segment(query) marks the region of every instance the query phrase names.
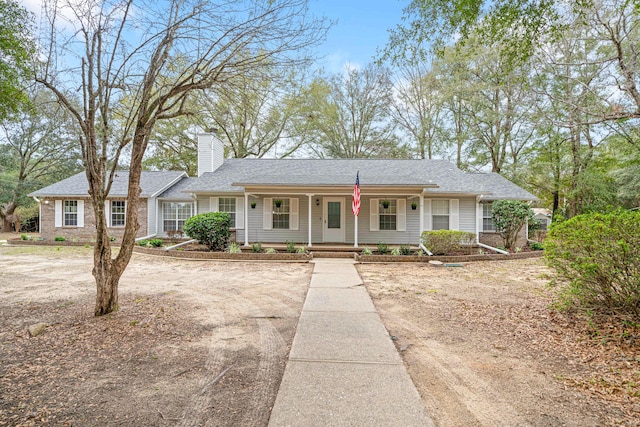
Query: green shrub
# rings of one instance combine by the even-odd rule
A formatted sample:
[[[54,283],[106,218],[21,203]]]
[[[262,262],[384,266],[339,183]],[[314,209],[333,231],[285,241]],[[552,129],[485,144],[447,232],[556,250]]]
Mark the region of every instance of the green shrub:
[[[567,307],[575,307],[606,314],[627,315],[640,319],[640,212],[618,211],[606,214],[594,213],[577,216],[564,222],[554,224],[544,245],[546,262],[555,271],[555,275],[560,287],[560,302]]]
[[[191,217],[184,224],[183,230],[190,238],[198,240],[200,243],[206,245],[212,251],[223,251],[228,245],[230,236],[231,220],[229,213],[219,212],[208,212]]]
[[[295,243],[287,241],[286,244],[286,252],[289,253],[295,253],[296,251]]]
[[[267,248],[265,251],[266,254],[274,254],[278,252],[273,248]]]
[[[379,242],[377,245],[377,253],[383,255],[387,254],[389,252],[388,245],[384,243]]]
[[[150,244],[149,240],[144,239],[139,241],[138,240],[138,245],[144,247],[150,246]]]
[[[66,240],[66,238],[62,236],[55,236],[54,239],[54,241],[59,241],[61,242]]]
[[[543,243],[537,242],[535,242],[530,244],[531,249],[534,250],[538,251],[539,250],[543,250],[544,248],[544,247]]]
[[[361,252],[361,255],[372,255],[372,253],[373,253],[371,249],[367,247],[364,247]]]
[[[422,233],[421,240],[426,248],[435,255],[444,255],[460,249],[461,245],[471,245],[475,240],[475,233],[455,230],[436,230],[434,231],[426,231]]]
[[[264,250],[262,248],[262,244],[263,243],[260,242],[252,244],[252,252],[255,253],[260,253]]]
[[[153,239],[149,241],[149,246],[154,247],[162,247],[163,243],[163,240],[161,239]]]
[[[296,248],[296,253],[301,254],[306,254],[307,252],[304,246],[303,246]]]
[[[399,249],[401,255],[411,255],[411,249],[409,245],[401,245]]]
[[[29,235],[25,234],[21,234],[21,240],[28,241],[26,240],[31,240],[31,237]]]
[[[504,241],[504,247],[508,249],[512,248],[516,241],[518,233],[527,222],[532,222],[535,220],[533,212],[531,208],[526,202],[515,200],[498,200],[492,203],[492,219],[497,232],[499,232]]]
[[[401,252],[399,248],[393,248],[391,251],[391,255],[396,256],[400,256],[401,254]]]
[[[232,242],[227,249],[228,252],[232,254],[237,254],[242,252],[241,249],[240,245],[238,243]]]

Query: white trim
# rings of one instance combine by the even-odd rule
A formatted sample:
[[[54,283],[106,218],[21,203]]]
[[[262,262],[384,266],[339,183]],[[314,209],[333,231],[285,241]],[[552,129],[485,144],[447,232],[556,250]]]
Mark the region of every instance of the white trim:
[[[235,228],[238,229],[243,229],[245,228],[244,203],[244,198],[242,197],[236,197],[236,210],[235,215],[236,221]]]
[[[449,199],[449,230],[459,230],[459,199]]]
[[[293,230],[295,231],[299,230],[299,198],[289,198],[289,204],[290,208],[289,213],[290,217],[289,218],[289,230]]]
[[[378,210],[379,204],[379,199],[370,199],[370,231],[379,231],[379,214]]]
[[[111,227],[111,221],[110,210],[111,202],[110,200],[106,200],[104,203],[104,212],[106,225],[107,227]]]
[[[397,199],[396,224],[396,231],[402,232],[406,231],[406,199]]]
[[[246,207],[244,211],[244,220],[245,224],[244,237],[244,246],[249,246],[248,234],[249,222],[248,218],[249,210],[248,193],[244,193],[244,206]]]
[[[424,230],[422,231],[432,231],[432,216],[431,199],[424,199]]]
[[[80,228],[84,228],[84,216],[85,218],[84,211],[84,200],[78,200],[77,203],[77,227]]]
[[[62,227],[63,225],[63,216],[64,214],[62,205],[63,201],[61,200],[55,200],[54,205],[54,227]]]
[[[272,198],[264,198],[263,201],[264,202],[263,207],[263,230],[272,230],[273,227],[272,222]]]
[[[419,216],[419,227],[420,235],[421,237],[424,230],[424,198],[421,194],[419,197],[419,209],[420,207]]]
[[[210,202],[209,211],[212,212],[218,212],[219,210],[219,204],[218,197],[210,197]]]
[[[312,202],[313,194],[308,194],[308,228],[308,247],[312,247]]]

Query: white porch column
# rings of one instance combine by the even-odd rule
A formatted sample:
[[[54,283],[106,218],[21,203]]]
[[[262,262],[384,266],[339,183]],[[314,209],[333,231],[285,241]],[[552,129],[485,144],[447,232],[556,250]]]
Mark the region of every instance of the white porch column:
[[[419,199],[420,210],[419,214],[420,228],[419,226],[420,233],[420,237],[421,237],[424,230],[424,198],[423,194],[420,194]]]
[[[248,193],[245,192],[244,195],[244,246],[247,247],[249,246],[248,232],[249,224],[248,218],[249,216],[249,209],[250,207],[248,201]]]
[[[312,199],[314,195],[312,194],[307,194],[308,198],[308,247],[312,247]]]

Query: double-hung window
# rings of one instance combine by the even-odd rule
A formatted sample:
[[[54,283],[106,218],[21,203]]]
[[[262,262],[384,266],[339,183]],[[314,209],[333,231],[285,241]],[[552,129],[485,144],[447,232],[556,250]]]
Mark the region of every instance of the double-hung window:
[[[272,229],[283,229],[288,230],[290,227],[290,221],[291,209],[290,199],[273,199],[272,204],[273,215],[272,218]]]
[[[231,197],[227,198],[221,197],[218,202],[218,208],[219,212],[223,212],[228,213],[231,219],[231,228],[236,228],[236,197]]]
[[[393,199],[394,200],[380,200],[378,205],[379,221],[379,230],[397,230],[397,200]]]
[[[482,203],[483,219],[483,231],[488,232],[492,232],[496,231],[495,225],[492,218],[492,203]]]
[[[450,229],[450,219],[449,200],[432,200],[432,230],[446,230]]]
[[[122,200],[112,200],[111,203],[111,227],[124,227],[125,225],[126,205],[126,201]]]
[[[64,220],[63,225],[66,226],[74,227],[78,226],[78,200],[64,200],[64,214],[63,216]]]
[[[163,223],[164,231],[182,231],[184,224],[192,215],[192,203],[180,202],[163,202]]]

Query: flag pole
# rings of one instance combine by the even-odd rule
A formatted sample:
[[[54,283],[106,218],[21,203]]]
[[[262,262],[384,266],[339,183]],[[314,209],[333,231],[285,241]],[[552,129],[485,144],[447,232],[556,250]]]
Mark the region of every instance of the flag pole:
[[[359,180],[359,171],[357,171],[356,178],[352,200],[352,212],[354,216],[354,248],[358,248],[358,219],[360,208],[361,199],[360,195]]]

